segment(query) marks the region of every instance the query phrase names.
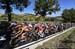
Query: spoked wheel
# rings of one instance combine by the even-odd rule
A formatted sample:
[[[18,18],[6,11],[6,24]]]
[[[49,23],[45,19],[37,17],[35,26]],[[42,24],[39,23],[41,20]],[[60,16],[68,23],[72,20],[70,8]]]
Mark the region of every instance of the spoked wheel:
[[[40,38],[44,38],[45,37],[45,33],[44,32],[42,33],[38,33],[38,34]]]
[[[10,40],[10,46],[13,47],[17,47],[19,42],[20,42],[20,40],[16,38],[12,38],[14,39]]]
[[[49,35],[49,31],[47,29],[43,32],[45,32],[45,36],[48,36]]]

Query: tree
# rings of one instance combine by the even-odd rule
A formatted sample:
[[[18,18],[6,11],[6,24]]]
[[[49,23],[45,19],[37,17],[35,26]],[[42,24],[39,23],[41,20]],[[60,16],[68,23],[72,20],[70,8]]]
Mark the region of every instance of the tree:
[[[75,22],[75,9],[71,8],[73,9],[65,9],[62,14],[62,18],[63,18],[65,22]]]
[[[34,10],[36,15],[38,15],[38,14],[45,17],[45,15],[50,14],[50,15],[54,12],[55,14],[55,12],[60,10],[60,9],[59,5],[58,0],[35,0],[35,6]]]
[[[29,0],[0,0],[0,9],[6,10],[5,11],[5,15],[6,13],[8,17],[8,21],[11,21],[11,16],[13,8],[17,9],[21,11],[23,11],[23,9],[27,7],[30,3]]]

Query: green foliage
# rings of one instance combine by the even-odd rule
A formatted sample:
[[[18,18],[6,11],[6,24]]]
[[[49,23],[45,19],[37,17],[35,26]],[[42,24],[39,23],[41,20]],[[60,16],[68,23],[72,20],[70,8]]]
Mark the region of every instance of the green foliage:
[[[63,20],[61,16],[57,16],[59,17],[54,18],[54,22],[63,22]]]
[[[39,14],[42,16],[44,16],[48,14],[52,14],[54,12],[55,14],[55,12],[60,10],[60,9],[59,5],[58,0],[35,0],[35,8],[34,8],[36,15]]]
[[[7,18],[6,15],[2,14],[1,13],[0,20],[0,21],[4,21],[5,20],[6,22]]]
[[[35,21],[43,21],[45,19],[41,16],[37,17],[36,16]]]
[[[45,21],[51,21],[51,18],[49,17],[45,17]]]
[[[12,21],[43,21],[43,17],[36,17],[35,15],[31,14],[22,14],[24,15],[17,14],[13,14],[11,15],[12,17]],[[3,20],[7,21],[5,20],[7,20],[7,16],[6,15],[2,15],[1,17],[0,15],[0,21]]]
[[[62,14],[62,19],[63,17],[64,21],[69,22],[75,22],[75,9],[71,8],[73,9],[65,9]]]
[[[49,21],[56,22],[62,22],[62,19],[57,17],[45,17],[45,21]]]
[[[6,10],[5,11],[5,12],[8,16],[8,21],[11,21],[11,13],[13,9],[13,8],[17,9],[21,11],[23,11],[23,9],[27,7],[30,3],[29,0],[0,0],[0,9]]]
[[[32,14],[21,14],[23,15],[19,14],[12,14],[12,21],[50,21],[59,22],[59,20],[60,22],[59,17],[48,17],[36,16]],[[5,14],[0,16],[0,21],[3,20],[7,21],[8,19],[7,20],[7,15]],[[61,20],[61,17],[60,18]]]

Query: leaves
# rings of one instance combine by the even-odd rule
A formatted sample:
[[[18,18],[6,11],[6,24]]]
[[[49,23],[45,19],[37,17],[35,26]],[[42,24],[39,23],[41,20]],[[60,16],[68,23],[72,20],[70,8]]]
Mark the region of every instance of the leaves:
[[[6,14],[8,14],[9,16],[8,17],[8,21],[10,21],[11,21],[11,13],[13,9],[14,8],[20,10],[18,11],[23,11],[24,9],[24,8],[28,7],[29,4],[30,6],[30,1],[28,0],[0,0],[0,9],[4,9]],[[10,15],[9,15],[9,14],[10,14]],[[9,19],[10,19],[10,20],[9,20]]]
[[[36,13],[36,15],[39,14],[42,16],[44,16],[48,14],[52,14],[54,12],[55,14],[55,12],[60,10],[60,9],[59,5],[58,0],[35,0],[35,8],[34,9]]]
[[[72,22],[75,21],[75,9],[71,8],[73,9],[65,9],[62,14],[62,19],[63,17],[64,21],[68,22]]]

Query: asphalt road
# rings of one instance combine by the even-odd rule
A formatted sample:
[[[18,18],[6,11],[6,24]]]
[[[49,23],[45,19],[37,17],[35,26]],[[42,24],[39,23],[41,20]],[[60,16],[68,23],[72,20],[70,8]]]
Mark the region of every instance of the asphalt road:
[[[64,30],[60,32],[58,32],[49,36],[46,37],[38,40],[36,41],[34,41],[30,43],[24,45],[14,48],[15,49],[34,49],[38,46],[43,44],[45,42],[51,39],[64,33],[73,28],[75,27],[71,27],[71,28]]]

